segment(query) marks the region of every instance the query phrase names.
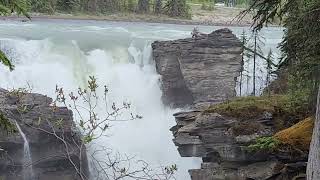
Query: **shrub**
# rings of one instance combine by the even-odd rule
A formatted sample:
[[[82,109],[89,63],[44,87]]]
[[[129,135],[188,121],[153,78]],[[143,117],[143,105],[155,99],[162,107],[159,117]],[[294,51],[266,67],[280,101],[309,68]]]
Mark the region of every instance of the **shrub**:
[[[276,149],[280,143],[276,138],[272,137],[259,137],[261,138],[257,138],[255,143],[248,146],[248,149],[251,151],[264,151],[271,152],[275,150],[277,150]]]
[[[212,2],[208,3],[208,4],[204,2],[203,4],[202,2],[201,8],[202,10],[213,11],[214,9],[214,3]]]

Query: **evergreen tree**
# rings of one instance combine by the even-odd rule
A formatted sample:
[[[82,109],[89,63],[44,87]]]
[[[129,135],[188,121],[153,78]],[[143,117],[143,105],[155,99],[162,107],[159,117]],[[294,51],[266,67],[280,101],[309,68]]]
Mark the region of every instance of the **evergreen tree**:
[[[244,15],[250,12],[254,12],[253,21],[254,29],[258,30],[277,19],[279,19],[285,28],[283,42],[279,45],[282,53],[282,62],[279,67],[287,69],[289,73],[289,90],[294,92],[302,90],[309,94],[310,102],[310,109],[314,109],[316,103],[317,91],[320,81],[320,53],[319,49],[320,45],[320,38],[319,34],[320,30],[320,25],[319,21],[320,13],[320,0],[293,0],[289,1],[275,0],[271,1],[267,0],[253,0],[251,6],[241,14],[240,19]]]
[[[267,72],[266,81],[266,86],[267,92],[270,96],[270,89],[269,84],[270,86],[271,78],[273,73],[273,69],[277,66],[274,63],[274,58],[272,52],[272,50],[270,49],[266,58],[266,68]]]
[[[155,0],[155,4],[154,11],[155,14],[161,14],[162,12],[162,0]]]
[[[150,6],[149,0],[138,0],[138,10],[137,8],[138,13],[147,13],[149,12]]]
[[[189,12],[189,8],[186,2],[186,0],[167,0],[167,1],[164,7],[164,10],[166,14],[172,17],[182,17],[189,18],[190,16]]]

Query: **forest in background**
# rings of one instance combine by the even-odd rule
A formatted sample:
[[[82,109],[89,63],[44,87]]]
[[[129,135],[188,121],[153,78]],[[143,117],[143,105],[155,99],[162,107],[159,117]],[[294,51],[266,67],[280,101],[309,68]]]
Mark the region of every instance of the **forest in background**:
[[[249,4],[250,0],[20,0],[25,1],[25,5],[29,12],[35,12],[48,14],[63,13],[101,15],[117,13],[132,13],[145,14],[164,15],[172,17],[187,18],[191,18],[193,6],[197,6],[201,5],[201,10],[206,10],[213,11],[215,3],[223,3],[227,6],[245,7]]]

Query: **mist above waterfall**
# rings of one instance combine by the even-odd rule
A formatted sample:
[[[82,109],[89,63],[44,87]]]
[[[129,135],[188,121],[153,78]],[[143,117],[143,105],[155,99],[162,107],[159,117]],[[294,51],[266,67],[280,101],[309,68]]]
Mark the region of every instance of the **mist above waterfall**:
[[[110,88],[109,101],[121,104],[124,100],[132,103],[132,111],[144,117],[142,119],[114,124],[108,133],[111,137],[101,137],[96,143],[103,144],[123,153],[135,156],[148,162],[153,166],[177,164],[178,168],[177,179],[190,179],[186,170],[199,167],[199,160],[180,157],[172,140],[172,135],[169,130],[175,123],[172,114],[177,111],[163,105],[161,99],[160,76],[156,73],[151,54],[151,43],[156,40],[168,40],[189,37],[192,26],[142,24],[108,23],[90,21],[86,22],[72,21],[54,21],[49,23],[39,22],[24,23],[14,22],[0,22],[0,32],[2,36],[0,40],[0,48],[6,52],[13,60],[16,67],[12,73],[6,67],[0,66],[0,87],[7,89],[31,86],[34,92],[42,93],[54,98],[55,88],[57,84],[62,87],[68,92],[77,90],[77,88],[85,86],[88,76],[94,75],[98,80],[100,86],[106,85]],[[281,39],[281,30],[275,28],[269,31],[280,34],[276,38],[269,38],[269,45],[273,46]],[[203,32],[210,32],[218,27],[199,27]],[[232,28],[236,34],[240,34],[243,28]],[[271,32],[265,31],[266,35],[270,36]]]

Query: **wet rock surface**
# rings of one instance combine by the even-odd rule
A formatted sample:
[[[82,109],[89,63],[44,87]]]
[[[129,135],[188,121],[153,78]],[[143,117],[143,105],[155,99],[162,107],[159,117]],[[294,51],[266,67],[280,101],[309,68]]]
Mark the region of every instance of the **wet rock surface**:
[[[29,143],[32,163],[33,179],[50,180],[63,180],[80,179],[75,169],[81,170],[83,174],[88,174],[87,160],[84,148],[80,149],[76,144],[79,143],[81,136],[74,131],[73,117],[71,111],[64,107],[51,107],[52,99],[43,95],[37,94],[10,92],[0,88],[0,112],[14,124],[15,120],[19,124]],[[9,134],[1,128],[0,141],[1,153],[0,168],[0,175],[1,179],[10,180],[20,180],[24,179],[24,173],[23,169],[26,165],[24,161],[24,141],[21,135],[17,131],[13,133]],[[63,137],[64,142],[57,138],[52,132],[55,132],[56,136]],[[70,163],[71,158],[74,164]],[[59,127],[55,124],[59,122]],[[67,146],[68,151],[65,150]]]

